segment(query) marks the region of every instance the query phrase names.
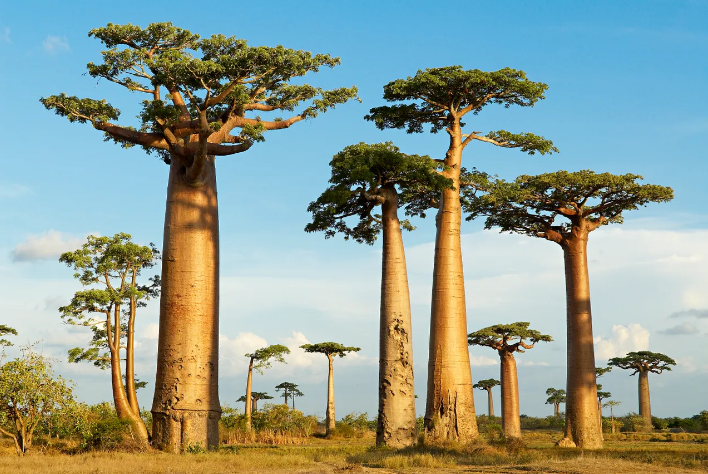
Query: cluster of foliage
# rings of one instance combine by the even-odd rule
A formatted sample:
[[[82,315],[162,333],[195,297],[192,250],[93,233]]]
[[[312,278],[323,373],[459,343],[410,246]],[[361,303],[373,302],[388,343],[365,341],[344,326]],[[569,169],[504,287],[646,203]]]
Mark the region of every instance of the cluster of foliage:
[[[376,417],[370,420],[367,412],[359,413],[354,412],[347,415],[340,420],[336,422],[336,426],[335,431],[330,435],[348,438],[356,437],[359,438],[363,437],[366,432],[376,430],[377,421]]]
[[[520,418],[521,420],[521,428],[525,430],[563,430],[565,426],[565,416],[556,417],[558,416],[536,417],[532,417],[522,414]]]
[[[318,422],[316,417],[311,415],[307,416],[300,411],[292,409],[283,404],[265,404],[261,410],[251,414],[251,430],[248,429],[248,420],[246,415],[230,407],[222,406],[222,416],[220,422],[220,438],[222,443],[231,444],[253,442],[261,442],[271,444],[288,444],[301,443],[314,432]]]

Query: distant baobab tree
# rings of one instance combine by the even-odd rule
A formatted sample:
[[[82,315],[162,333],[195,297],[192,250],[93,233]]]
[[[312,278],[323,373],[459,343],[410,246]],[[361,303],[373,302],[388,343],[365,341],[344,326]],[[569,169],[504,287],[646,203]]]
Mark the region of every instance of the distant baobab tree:
[[[246,402],[248,398],[245,394],[238,399],[237,398],[237,402],[244,402],[246,405],[246,410],[254,413],[257,412],[257,402],[261,400],[266,400],[273,399],[273,397],[269,395],[265,392],[257,392],[253,391],[251,394],[251,403]]]
[[[615,427],[615,422],[614,418],[613,411],[614,406],[617,406],[621,404],[621,401],[609,400],[602,405],[605,407],[610,407],[611,411],[611,433],[613,434],[616,432]]]
[[[425,216],[425,211],[434,205],[442,189],[452,186],[452,180],[440,175],[440,164],[426,156],[404,154],[391,143],[370,144],[360,143],[348,147],[336,154],[330,163],[332,173],[329,187],[307,208],[312,214],[312,222],[305,227],[307,232],[323,231],[328,238],[340,232],[347,239],[352,238],[358,242],[372,245],[380,233],[383,237],[379,342],[379,398],[376,444],[399,448],[412,445],[417,441],[414,384],[411,314],[405,255],[401,229],[413,230],[408,220],[399,221],[398,210],[403,209],[408,216]],[[380,214],[373,213],[380,208]]]
[[[344,346],[341,344],[333,342],[323,342],[315,344],[307,344],[299,346],[308,353],[318,353],[323,354],[327,357],[329,365],[328,378],[327,404],[326,415],[326,434],[329,435],[335,428],[335,411],[334,392],[333,369],[333,359],[335,356],[344,357],[351,352],[356,352],[361,351],[359,347]]]
[[[249,401],[252,395],[252,381],[253,369],[262,374],[264,370],[270,368],[273,361],[282,363],[286,363],[283,356],[290,353],[290,349],[285,346],[280,344],[276,344],[261,348],[251,353],[245,355],[249,360],[249,364],[247,377],[245,413],[246,421],[246,427],[250,432],[251,426],[251,404]]]
[[[530,154],[558,151],[550,141],[531,133],[511,133],[505,130],[492,131],[486,134],[475,131],[463,132],[464,123],[477,123],[477,114],[489,105],[532,107],[543,98],[548,85],[528,80],[523,71],[506,68],[491,72],[476,69],[464,70],[461,66],[421,69],[414,76],[395,80],[384,86],[384,100],[397,104],[372,108],[365,119],[373,121],[379,129],[405,129],[409,133],[422,133],[426,127],[433,133],[445,131],[449,140],[446,153],[441,161],[444,165],[443,176],[452,180],[452,186],[441,191],[439,198],[433,276],[425,427],[430,436],[436,439],[456,439],[464,442],[478,437],[467,343],[467,323],[460,235],[461,220],[460,201],[460,177],[463,150],[474,141],[482,142],[505,148],[517,148]]]
[[[244,40],[219,34],[204,38],[166,22],[149,24],[145,29],[133,24],[117,25],[110,23],[88,33],[103,44],[102,63],[86,65],[91,77],[114,83],[144,98],[137,126],[117,123],[121,112],[104,99],[81,98],[63,93],[42,98],[42,105],[73,122],[88,123],[110,141],[124,148],[139,146],[149,153],[155,153],[169,165],[162,262],[162,289],[157,369],[153,407],[153,444],[167,451],[178,452],[192,443],[211,448],[218,447],[218,423],[221,413],[218,390],[218,369],[219,233],[215,162],[217,156],[230,156],[246,151],[255,143],[264,140],[265,132],[287,129],[298,122],[313,118],[357,96],[356,87],[325,90],[301,82],[300,77],[340,63],[340,58],[282,47],[250,46]],[[291,113],[291,117],[278,117],[282,112]]]
[[[564,438],[558,441],[558,446],[597,449],[602,447],[597,398],[589,280],[587,262],[587,246],[589,234],[603,225],[623,222],[623,212],[633,210],[652,202],[668,202],[674,197],[670,187],[636,183],[643,178],[635,174],[615,175],[584,170],[576,172],[561,171],[534,176],[522,175],[510,183],[477,171],[467,172],[463,179],[467,185],[463,189],[463,206],[470,219],[487,215],[485,228],[499,227],[502,232],[518,233],[555,242],[563,249],[565,265],[567,313],[567,388],[566,419]]]
[[[518,379],[514,352],[522,353],[534,347],[537,342],[551,342],[553,337],[541,333],[536,330],[529,329],[529,322],[517,322],[510,324],[500,324],[491,326],[469,334],[468,339],[469,345],[485,346],[496,350],[500,358],[500,371],[502,411],[502,431],[505,438],[521,438]]]
[[[278,392],[282,391],[281,397],[285,398],[284,399],[284,404],[288,406],[288,399],[292,397],[293,391],[297,389],[298,385],[290,382],[283,382],[276,386],[275,385],[275,390]]]
[[[671,371],[671,365],[676,365],[675,360],[664,354],[647,351],[639,351],[637,352],[630,352],[623,357],[615,357],[610,359],[608,364],[622,369],[635,371],[629,375],[639,374],[638,383],[639,405],[639,413],[644,420],[646,429],[652,429],[649,382],[648,377],[649,373],[661,374],[664,371]]]
[[[500,385],[500,381],[493,379],[484,379],[486,380],[481,380],[473,385],[473,389],[474,388],[487,391],[488,401],[488,415],[490,418],[494,416],[493,398],[492,393],[492,388],[498,385]]]
[[[546,391],[547,399],[546,404],[552,404],[554,407],[554,416],[558,418],[560,417],[560,403],[566,403],[566,391],[563,389],[548,388]]]

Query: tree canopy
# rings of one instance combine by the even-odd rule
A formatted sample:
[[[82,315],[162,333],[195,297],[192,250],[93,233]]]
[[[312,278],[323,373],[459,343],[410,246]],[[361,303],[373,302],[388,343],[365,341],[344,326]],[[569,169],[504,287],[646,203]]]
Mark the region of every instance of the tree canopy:
[[[5,347],[14,345],[9,341],[1,337],[8,335],[17,335],[17,331],[13,328],[6,325],[0,325],[0,347]]]
[[[555,405],[566,402],[566,391],[563,389],[548,388],[546,391],[546,395],[548,395],[547,399],[546,404],[553,404]]]
[[[315,54],[283,47],[249,46],[245,40],[218,34],[205,38],[167,22],[150,24],[145,28],[130,24],[122,25],[108,24],[90,31],[89,36],[98,39],[107,49],[101,52],[102,62],[98,64],[91,62],[87,64],[88,75],[115,83],[133,92],[144,93],[139,127],[117,124],[121,111],[103,99],[80,98],[62,93],[41,99],[42,105],[73,122],[91,123],[93,127],[104,132],[107,141],[113,141],[124,147],[139,145],[149,152],[156,152],[167,162],[170,154],[176,154],[191,161],[187,174],[188,178],[198,178],[207,155],[229,155],[245,151],[256,141],[261,141],[265,131],[287,128],[298,121],[313,117],[358,96],[356,87],[327,90],[306,84],[291,84],[293,80],[324,67],[333,67],[340,64],[340,59],[326,54]],[[259,114],[290,112],[290,117],[265,120]]]
[[[600,402],[601,403],[603,399],[611,398],[611,393],[612,392],[602,391],[602,385],[598,383],[597,388],[597,392],[598,402]]]
[[[551,336],[542,334],[538,331],[529,329],[530,322],[518,322],[510,324],[500,324],[491,326],[469,334],[468,337],[468,345],[475,345],[484,346],[499,350],[505,350],[509,352],[524,352],[524,349],[531,349],[538,341],[549,342],[553,340]],[[530,342],[529,345],[525,340]]]
[[[473,170],[460,178],[468,185],[461,189],[463,208],[469,215],[468,220],[487,215],[485,228],[499,227],[502,232],[514,232],[547,239],[560,243],[570,235],[572,227],[583,220],[589,223],[588,232],[602,225],[623,222],[623,211],[634,210],[651,202],[667,202],[673,199],[673,190],[669,187],[637,183],[642,177],[634,174],[616,175],[585,170],[575,172],[561,171],[533,176],[523,175],[510,182],[495,178],[486,173]],[[558,224],[556,218],[566,218]]]
[[[602,376],[607,373],[609,373],[612,369],[611,365],[607,367],[596,367],[595,371],[596,375],[596,378],[598,378]]]
[[[331,342],[321,342],[323,343],[307,344],[300,346],[303,349],[308,353],[319,353],[324,354],[328,357],[336,356],[345,357],[348,352],[357,352],[361,350],[359,347],[345,346],[339,343]]]
[[[290,349],[283,345],[279,344],[275,344],[259,349],[252,353],[245,354],[245,357],[249,357],[254,364],[252,368],[262,374],[264,370],[270,368],[273,362],[287,363],[284,359],[284,354],[290,354]]]
[[[452,180],[444,177],[438,172],[442,166],[428,156],[410,155],[404,154],[390,142],[374,144],[361,143],[348,146],[334,156],[330,163],[332,173],[329,186],[316,201],[309,204],[308,210],[313,216],[312,222],[305,227],[306,232],[325,231],[325,238],[333,237],[337,232],[342,234],[347,241],[350,237],[360,243],[373,244],[381,230],[380,216],[371,213],[387,199],[382,190],[388,188],[398,192],[398,206],[405,208],[406,215],[425,217],[425,210],[436,206],[440,189],[452,187]],[[356,225],[350,225],[346,219],[357,215]],[[401,226],[408,230],[414,229],[406,219]]]
[[[676,364],[675,360],[664,354],[647,351],[639,351],[637,352],[629,352],[623,357],[615,357],[609,360],[608,365],[627,370],[634,370],[632,376],[640,372],[648,372],[660,374],[664,371],[672,371],[671,366]]]
[[[449,131],[454,123],[470,112],[476,116],[486,105],[500,104],[507,108],[513,105],[525,107],[532,106],[543,97],[548,85],[528,80],[524,71],[505,68],[490,73],[478,70],[465,70],[460,66],[420,69],[415,76],[389,82],[384,88],[384,100],[391,102],[404,102],[408,103],[372,108],[365,119],[374,122],[379,129],[393,128],[404,129],[409,133],[422,133],[427,126],[433,134],[445,129]],[[477,140],[508,148],[518,148],[530,154],[537,152],[544,154],[559,150],[550,141],[531,133],[512,133],[505,130],[497,130],[482,136],[482,132],[471,132],[464,137],[463,147],[473,140]]]
[[[252,401],[256,402],[260,400],[271,399],[273,399],[273,397],[269,395],[265,392],[255,392],[255,391],[251,393],[251,397]],[[237,401],[238,402],[246,402],[246,395],[242,395]]]
[[[500,385],[500,381],[499,381],[495,379],[484,379],[486,380],[481,380],[474,384],[473,387],[474,388],[482,390],[488,390],[494,387],[495,386]]]

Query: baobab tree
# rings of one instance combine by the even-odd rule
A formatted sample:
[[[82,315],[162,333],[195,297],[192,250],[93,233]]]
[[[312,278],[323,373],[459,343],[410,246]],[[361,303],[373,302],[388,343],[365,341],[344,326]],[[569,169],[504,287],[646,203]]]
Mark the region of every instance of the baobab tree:
[[[244,402],[246,411],[252,411],[253,413],[257,412],[257,402],[261,400],[268,400],[274,398],[265,392],[251,392],[250,403],[247,402],[248,396],[244,395],[237,399],[237,402]],[[250,431],[250,424],[249,429]]]
[[[560,407],[559,409],[561,403],[566,403],[566,391],[563,389],[548,388],[546,391],[546,395],[548,395],[546,402],[546,404],[552,404],[554,407],[554,416],[558,418],[560,415]]]
[[[606,367],[595,367],[596,382],[596,386],[598,401],[598,409],[600,429],[601,437],[602,435],[602,425],[603,427],[602,418],[602,400],[611,397],[611,392],[602,392],[602,385],[597,383],[597,379],[608,373],[612,370],[612,366]]]
[[[488,415],[490,418],[494,416],[493,400],[492,393],[492,388],[498,385],[500,385],[500,381],[493,379],[484,379],[486,380],[481,380],[477,383],[473,385],[473,389],[474,388],[487,391],[488,399]]]
[[[427,126],[433,134],[443,130],[448,134],[449,142],[443,162],[445,167],[441,175],[452,180],[452,186],[442,191],[438,200],[438,209],[433,278],[425,428],[433,438],[466,441],[478,437],[470,370],[469,354],[466,346],[467,324],[460,236],[461,215],[459,189],[463,150],[475,140],[506,148],[520,148],[523,152],[544,154],[557,150],[550,141],[531,133],[516,134],[503,130],[489,132],[485,135],[480,132],[463,133],[463,119],[469,114],[476,116],[487,105],[494,104],[530,107],[543,98],[547,86],[542,83],[529,81],[523,71],[506,68],[497,71],[463,70],[461,66],[421,69],[414,76],[393,81],[384,86],[384,100],[403,103],[373,108],[365,118],[374,122],[379,129],[393,128],[406,129],[408,133],[421,133]]]
[[[584,170],[576,172],[561,171],[534,176],[523,175],[510,183],[477,171],[466,173],[464,180],[468,185],[463,190],[463,205],[470,219],[481,216],[487,216],[485,228],[499,227],[502,232],[518,233],[555,242],[564,250],[567,311],[567,387],[565,437],[558,442],[558,446],[597,449],[603,447],[598,412],[589,282],[587,262],[587,245],[589,233],[604,225],[623,222],[623,212],[636,209],[651,202],[668,202],[674,197],[670,187],[636,183],[643,178],[635,174],[615,175]]]
[[[292,397],[293,391],[297,389],[298,385],[290,382],[283,382],[276,386],[275,385],[275,390],[278,392],[282,391],[281,397],[285,398],[284,399],[284,403],[287,407],[288,403],[288,398]]]
[[[329,187],[307,208],[312,214],[312,222],[305,227],[307,232],[323,231],[326,238],[341,232],[345,239],[352,238],[358,242],[373,245],[379,234],[383,236],[379,345],[379,398],[376,444],[399,448],[416,443],[416,423],[410,300],[404,248],[401,229],[413,229],[408,220],[400,221],[398,214],[399,207],[405,209],[406,215],[425,216],[425,211],[432,206],[441,190],[451,186],[452,181],[439,173],[440,164],[426,156],[406,155],[390,143],[371,144],[360,143],[349,146],[334,156],[330,164],[332,171]],[[381,215],[373,214],[380,207]]]
[[[671,365],[676,365],[675,360],[661,353],[656,353],[648,351],[639,351],[637,352],[629,352],[623,357],[615,357],[609,360],[608,365],[627,370],[633,370],[630,376],[639,373],[638,384],[639,413],[644,420],[646,429],[652,429],[651,413],[649,382],[648,377],[649,373],[661,374],[664,371],[671,371]]]
[[[521,438],[519,399],[517,368],[514,355],[515,352],[522,353],[534,347],[537,342],[552,342],[552,337],[535,330],[529,329],[529,322],[518,322],[510,324],[500,324],[491,326],[469,334],[467,344],[488,347],[496,350],[500,358],[500,372],[502,412],[502,431],[505,438]]]
[[[333,360],[335,356],[344,357],[351,352],[356,352],[360,351],[360,347],[346,346],[333,342],[324,342],[313,344],[307,344],[299,346],[308,353],[317,353],[324,354],[328,359],[329,368],[328,375],[327,407],[326,412],[326,434],[329,435],[335,428],[335,413],[334,392],[333,369]]]
[[[290,350],[285,345],[277,344],[261,348],[251,353],[245,354],[249,359],[249,364],[247,376],[246,397],[245,413],[246,419],[246,427],[250,432],[251,426],[251,405],[250,401],[252,396],[252,383],[253,369],[262,375],[264,370],[270,368],[273,362],[286,363],[283,356],[286,354],[290,354]]]
[[[303,397],[304,395],[305,394],[298,389],[296,388],[291,391],[292,403],[292,408],[295,409],[295,398],[298,397]]]
[[[8,347],[13,345],[11,341],[1,338],[8,335],[17,335],[17,331],[13,328],[3,324],[0,324],[0,339],[0,347],[5,348],[3,347]]]
[[[602,405],[605,407],[610,407],[611,411],[611,433],[613,434],[616,432],[615,427],[615,423],[614,419],[613,410],[614,406],[617,406],[621,404],[621,401],[609,400]]]
[[[356,97],[356,87],[327,90],[300,83],[299,76],[341,63],[339,58],[281,47],[250,46],[242,39],[217,34],[205,39],[168,23],[153,23],[144,28],[134,25],[109,25],[91,30],[88,35],[103,42],[102,63],[86,65],[90,76],[117,84],[145,98],[137,127],[118,123],[120,111],[106,101],[60,94],[40,99],[43,105],[72,122],[89,123],[107,139],[127,148],[137,145],[163,159],[169,166],[164,233],[157,371],[153,404],[153,444],[165,450],[175,452],[191,444],[213,447],[218,446],[218,422],[221,412],[218,394],[218,357],[219,243],[215,161],[217,156],[228,156],[247,151],[255,142],[263,141],[265,132],[285,129]],[[277,117],[283,112],[293,115],[287,118]],[[269,112],[277,115],[268,120]]]
[[[134,366],[135,338],[135,324],[138,307],[144,307],[149,299],[159,296],[160,276],[152,277],[149,285],[139,284],[138,280],[142,271],[154,267],[161,256],[154,245],[142,246],[131,242],[131,234],[119,233],[111,237],[88,236],[87,241],[79,250],[62,253],[59,260],[76,271],[74,275],[86,289],[76,292],[68,305],[58,308],[65,324],[90,328],[93,335],[87,347],[76,347],[68,351],[68,361],[75,363],[86,361],[103,370],[110,369],[113,400],[118,417],[129,422],[135,437],[148,443],[148,432],[140,415]],[[121,362],[125,359],[125,372],[122,373]]]

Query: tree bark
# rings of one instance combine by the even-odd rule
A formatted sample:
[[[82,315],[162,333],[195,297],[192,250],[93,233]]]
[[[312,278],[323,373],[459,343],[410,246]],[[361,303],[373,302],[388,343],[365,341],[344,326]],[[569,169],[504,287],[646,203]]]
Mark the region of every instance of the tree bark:
[[[334,392],[333,369],[333,354],[327,354],[328,361],[329,365],[328,378],[327,404],[326,415],[326,435],[329,435],[335,428],[335,415]]]
[[[502,431],[505,438],[521,438],[519,400],[517,369],[515,359],[512,353],[503,349],[498,351],[501,359],[500,369],[501,395]]]
[[[587,262],[587,244],[588,232],[585,228],[586,223],[582,221],[582,225],[573,226],[571,236],[565,237],[563,243],[566,283],[567,315],[567,375],[566,422],[564,438],[557,443],[562,447],[577,447],[587,449],[600,449],[602,445],[597,406],[597,397],[589,280]]]
[[[129,404],[135,415],[140,418],[140,408],[137,397],[135,385],[134,360],[135,336],[134,332],[136,309],[136,302],[133,298],[130,303],[130,312],[128,322],[126,357],[125,380],[126,393]],[[142,426],[140,435],[141,439],[144,430],[144,441],[148,442],[148,434],[144,422],[140,419]],[[135,283],[136,275],[133,275],[133,286]]]
[[[189,184],[186,179],[185,167],[180,157],[173,155],[170,167],[164,233],[157,371],[152,411],[153,415],[153,444],[165,451],[178,452],[192,445],[213,448],[218,447],[218,423],[221,413],[218,395],[218,340],[219,262],[218,217],[215,165],[213,155],[207,158],[201,177],[197,183]]]
[[[489,418],[495,417],[494,416],[494,411],[493,402],[492,389],[491,387],[486,389],[488,393],[488,414]]]
[[[251,357],[249,364],[247,379],[245,410],[246,424],[246,429],[251,432],[252,424],[251,420],[252,414],[252,380],[253,364],[253,360]]]
[[[379,351],[379,399],[376,444],[397,448],[409,446],[416,442],[416,426],[411,317],[409,290],[404,249],[399,219],[397,215],[398,201],[395,188],[382,188],[381,193],[385,198],[382,208],[382,230],[383,238]]]
[[[560,403],[556,402],[554,402],[554,416],[556,417],[560,417],[560,412],[559,407]]]
[[[649,371],[639,371],[638,385],[639,405],[639,414],[643,417],[645,425],[645,430],[650,431],[652,428],[650,400],[649,381],[648,379]]]
[[[454,189],[442,190],[437,219],[437,226],[433,277],[426,408],[425,421],[426,430],[433,439],[454,439],[466,442],[478,436],[467,340],[467,324],[464,283],[460,237],[461,211],[459,195],[459,181],[462,151],[460,126],[458,120],[451,129],[450,144],[445,160],[447,168],[442,174],[453,181]]]

